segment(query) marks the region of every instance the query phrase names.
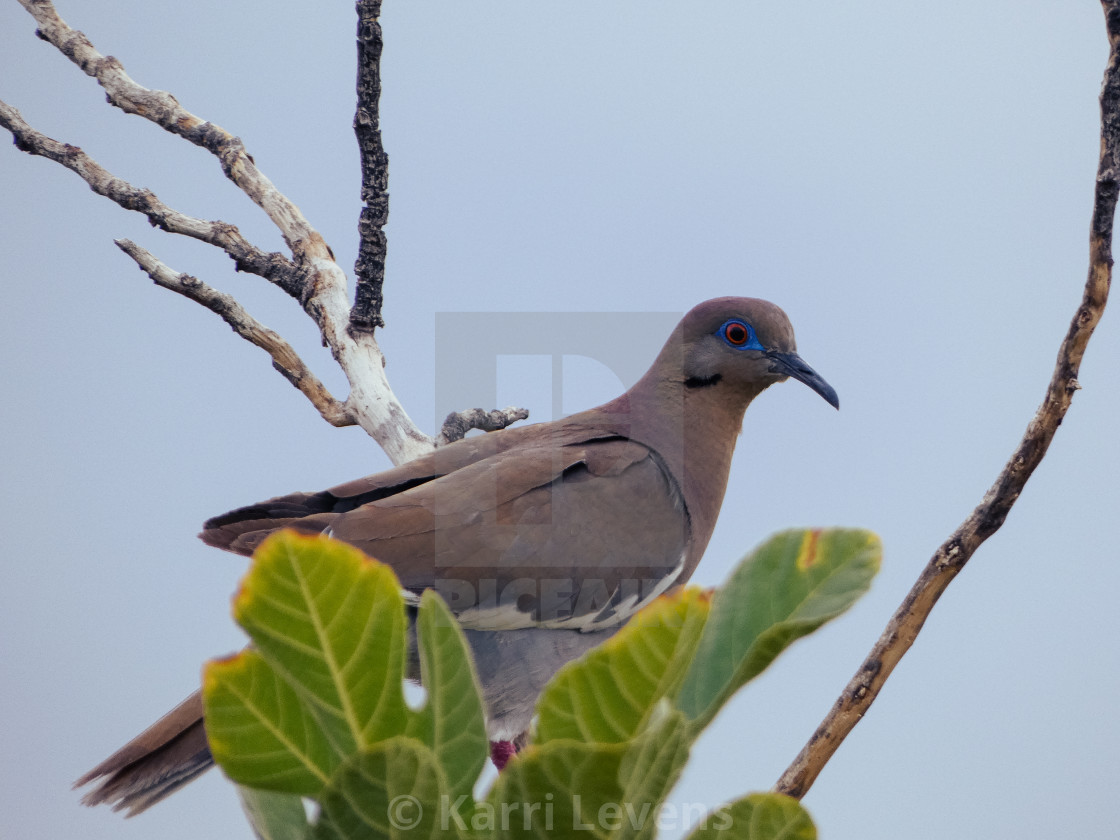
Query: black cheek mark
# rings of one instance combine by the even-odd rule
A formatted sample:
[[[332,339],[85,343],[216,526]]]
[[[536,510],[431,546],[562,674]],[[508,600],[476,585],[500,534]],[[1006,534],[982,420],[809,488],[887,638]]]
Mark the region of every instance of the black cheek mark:
[[[690,377],[684,381],[685,387],[692,389],[707,387],[717,384],[722,378],[720,374],[715,374],[709,377]]]

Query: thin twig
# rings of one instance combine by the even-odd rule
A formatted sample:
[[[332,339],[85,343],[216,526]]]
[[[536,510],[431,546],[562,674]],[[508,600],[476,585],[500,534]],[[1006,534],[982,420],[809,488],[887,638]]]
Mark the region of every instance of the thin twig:
[[[306,220],[299,209],[260,172],[240,139],[214,124],[184,109],[169,92],[144,88],[129,77],[118,60],[98,52],[84,34],[68,26],[58,14],[50,0],[18,0],[38,23],[37,35],[57,48],[105,89],[108,101],[128,113],[142,116],[167,130],[209,151],[217,157],[225,174],[263,210],[282,234],[297,263],[302,264],[313,259],[334,259],[322,236]],[[305,300],[310,291],[305,289],[302,296]]]
[[[269,353],[277,370],[308,398],[326,421],[334,426],[349,426],[355,423],[343,404],[333,397],[324,385],[309,369],[292,347],[276,333],[255,319],[231,296],[218,291],[191,275],[174,271],[143,248],[126,239],[114,241],[127,254],[146,272],[157,285],[182,295],[206,307],[221,317],[238,335]]]
[[[381,91],[380,62],[383,47],[382,32],[378,19],[383,0],[357,0],[358,26],[357,30],[358,64],[357,85],[358,103],[354,121],[354,128],[359,147],[362,179],[361,198],[364,205],[359,218],[359,251],[355,266],[356,286],[355,301],[350,314],[350,327],[352,331],[372,330],[385,324],[382,315],[383,289],[387,243],[383,228],[388,218],[388,158],[382,144],[379,120],[379,99]]]
[[[183,109],[170,93],[146,89],[127,76],[117,58],[100,54],[83,34],[71,28],[59,17],[50,0],[19,0],[38,23],[37,35],[55,46],[105,89],[110,103],[129,113],[138,114],[216,155],[226,175],[265,212],[281,232],[292,253],[295,270],[292,282],[285,287],[313,318],[325,343],[348,379],[351,390],[344,404],[344,415],[373,437],[394,463],[401,463],[432,451],[435,441],[418,429],[392,391],[384,372],[384,358],[371,330],[349,330],[350,304],[346,278],[320,234],[308,223],[294,203],[284,196],[256,167],[239,138]],[[342,419],[331,407],[323,416]]]
[[[436,437],[436,447],[460,440],[473,428],[488,432],[504,429],[513,423],[528,418],[529,414],[527,408],[509,407],[502,410],[487,411],[480,408],[470,409],[449,414],[442,425],[441,433]]]
[[[982,543],[1000,528],[1031,474],[1042,459],[1079,386],[1077,376],[1086,346],[1104,311],[1111,282],[1111,242],[1120,175],[1120,0],[1102,0],[1110,46],[1110,54],[1100,98],[1102,119],[1101,150],[1090,235],[1090,267],[1082,299],[1058,352],[1056,364],[1044,401],[1028,425],[1024,437],[981,503],[932,557],[925,569],[889,622],[883,634],[812,737],[775,785],[775,791],[799,798],[807,792],[831,756],[869,708],[898,662],[912,645],[937,600]]]
[[[233,259],[238,270],[249,272],[273,281],[290,292],[297,281],[296,268],[283,255],[275,252],[267,253],[248,242],[234,225],[219,221],[207,221],[188,216],[167,206],[151,190],[138,188],[105,169],[79,147],[57,141],[31,127],[16,108],[0,101],[0,124],[13,134],[16,147],[32,155],[42,156],[73,171],[86,181],[94,192],[108,198],[124,208],[142,213],[147,216],[152,225],[165,231],[190,237],[221,248]]]

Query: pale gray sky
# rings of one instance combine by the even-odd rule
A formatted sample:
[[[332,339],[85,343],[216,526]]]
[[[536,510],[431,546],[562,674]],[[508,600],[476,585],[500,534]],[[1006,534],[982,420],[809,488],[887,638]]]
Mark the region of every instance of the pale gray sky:
[[[771,785],[825,713],[934,549],[980,500],[1037,408],[1084,279],[1098,128],[1096,99],[1107,47],[1099,5],[1058,0],[965,0],[928,4],[865,0],[820,4],[712,0],[704,4],[386,0],[383,123],[392,172],[384,343],[391,383],[418,424],[434,429],[436,312],[681,312],[709,296],[740,294],[771,298],[791,314],[803,356],[840,391],[840,413],[795,383],[772,389],[748,411],[722,519],[694,581],[716,585],[742,554],[773,531],[793,525],[850,525],[879,531],[886,551],[882,576],[851,614],[792,649],[728,708],[696,748],[674,801],[709,805]],[[201,307],[153,286],[111,242],[129,236],[176,268],[236,294],[258,318],[285,334],[340,394],[345,393],[307,318],[284,296],[203,245],[169,236],[93,194],[74,174],[6,146],[0,152],[2,239],[0,514],[6,544],[0,574],[0,838],[250,838],[231,787],[215,772],[136,820],[78,806],[70,782],[193,690],[202,661],[240,646],[227,603],[246,564],[193,538],[205,517],[285,491],[319,489],[388,465],[361,431],[330,429],[265,359]],[[1119,513],[1120,331],[1107,313],[1084,361],[1079,392],[1050,452],[1007,521],[945,595],[916,645],[805,800],[825,837],[836,838],[1054,837],[1111,835],[1120,746],[1120,560],[1110,520]],[[60,13],[144,85],[171,90],[186,107],[242,137],[259,165],[323,233],[348,271],[355,257],[359,175],[353,136],[353,11],[349,3],[61,2]],[[48,135],[82,146],[105,166],[187,213],[234,222],[256,243],[279,250],[280,239],[207,153],[105,105],[97,85],[33,34],[33,20],[12,0],[0,2],[0,95]],[[593,363],[565,370],[566,411],[612,395],[620,386]],[[510,360],[497,391],[547,417],[551,387],[515,379],[533,365]],[[652,359],[661,335],[632,337],[634,355]]]

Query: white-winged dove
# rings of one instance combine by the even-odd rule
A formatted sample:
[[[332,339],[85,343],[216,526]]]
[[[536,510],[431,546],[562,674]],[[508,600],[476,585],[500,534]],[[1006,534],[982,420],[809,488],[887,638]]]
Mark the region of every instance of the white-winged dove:
[[[725,297],[704,302],[685,315],[646,374],[629,391],[611,402],[557,421],[512,428],[459,441],[401,466],[318,493],[294,493],[209,519],[200,537],[209,544],[247,556],[271,532],[286,527],[334,536],[393,567],[409,600],[430,587],[440,592],[465,629],[482,686],[495,760],[500,765],[509,754],[508,742],[527,731],[540,690],[560,667],[612,634],[648,601],[689,579],[709,542],[724,495],[732,456],[747,405],[768,386],[792,376],[838,407],[837,393],[797,355],[792,327],[781,308],[760,299]],[[107,776],[83,801],[139,813],[212,765],[203,727],[201,697],[197,693],[78,781],[77,786]]]

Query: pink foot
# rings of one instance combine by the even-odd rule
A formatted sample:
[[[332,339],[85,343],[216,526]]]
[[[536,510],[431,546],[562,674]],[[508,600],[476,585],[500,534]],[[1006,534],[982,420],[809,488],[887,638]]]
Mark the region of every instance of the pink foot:
[[[514,742],[510,741],[492,741],[490,744],[490,753],[492,761],[499,771],[503,770],[510,758],[517,754],[518,750]]]

